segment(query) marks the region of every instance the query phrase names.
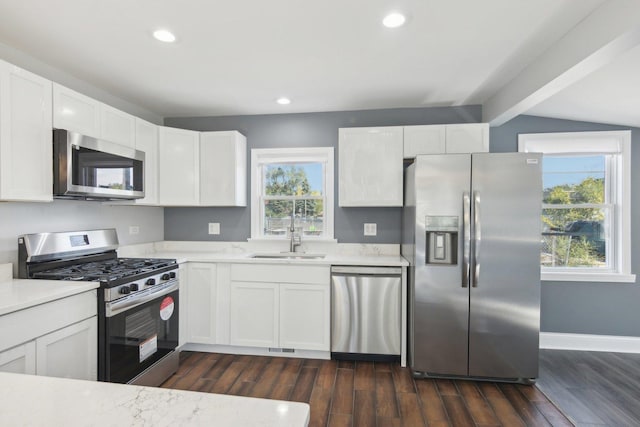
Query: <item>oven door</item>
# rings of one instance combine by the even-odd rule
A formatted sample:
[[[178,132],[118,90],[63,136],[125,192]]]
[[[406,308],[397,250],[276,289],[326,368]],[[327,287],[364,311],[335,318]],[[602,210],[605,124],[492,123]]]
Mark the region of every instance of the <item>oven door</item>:
[[[177,281],[163,283],[159,289],[151,288],[149,293],[141,296],[134,294],[129,297],[107,304],[105,322],[105,354],[106,370],[104,380],[111,382],[128,383],[167,354],[175,350],[178,344],[179,293]],[[133,297],[134,296],[140,298],[136,301]]]

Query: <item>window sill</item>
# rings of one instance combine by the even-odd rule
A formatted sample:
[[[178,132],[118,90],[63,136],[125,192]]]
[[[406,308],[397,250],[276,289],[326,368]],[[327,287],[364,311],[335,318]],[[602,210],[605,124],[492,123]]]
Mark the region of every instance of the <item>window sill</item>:
[[[560,281],[583,282],[603,282],[626,283],[635,283],[636,279],[636,274],[610,273],[584,273],[562,272],[541,272],[541,281]]]

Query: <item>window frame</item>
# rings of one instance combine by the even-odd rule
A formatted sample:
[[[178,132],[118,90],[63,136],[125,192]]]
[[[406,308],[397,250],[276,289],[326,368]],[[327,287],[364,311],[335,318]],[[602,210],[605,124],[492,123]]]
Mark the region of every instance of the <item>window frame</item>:
[[[546,281],[613,282],[621,282],[626,283],[635,282],[635,274],[631,274],[631,235],[630,231],[631,219],[630,209],[631,201],[631,164],[631,131],[598,131],[594,132],[578,132],[523,134],[518,134],[518,152],[538,152],[544,155],[577,155],[602,154],[611,156],[610,163],[607,168],[605,177],[609,200],[612,205],[612,216],[613,224],[610,235],[610,244],[612,260],[609,269],[541,267],[541,280]]]
[[[334,147],[301,147],[297,148],[285,148],[251,149],[251,240],[270,240],[281,241],[290,239],[285,235],[281,236],[263,235],[263,222],[264,218],[263,205],[263,165],[275,163],[302,163],[306,162],[323,163],[324,177],[324,195],[323,203],[324,215],[323,234],[319,236],[304,236],[304,240],[313,241],[321,241],[334,240]]]

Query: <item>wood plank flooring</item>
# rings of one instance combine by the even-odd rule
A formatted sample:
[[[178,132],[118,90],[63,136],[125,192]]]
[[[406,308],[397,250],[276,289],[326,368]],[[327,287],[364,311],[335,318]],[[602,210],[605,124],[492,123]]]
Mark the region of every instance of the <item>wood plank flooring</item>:
[[[198,391],[304,402],[309,403],[311,408],[310,426],[465,426],[570,426],[571,424],[562,414],[536,387],[520,385],[466,381],[414,379],[408,369],[390,363],[352,362],[218,354],[214,353],[182,352],[179,371],[164,383],[161,387]]]
[[[537,385],[571,420],[576,426],[640,426],[640,354],[554,350],[540,350],[540,376]]]

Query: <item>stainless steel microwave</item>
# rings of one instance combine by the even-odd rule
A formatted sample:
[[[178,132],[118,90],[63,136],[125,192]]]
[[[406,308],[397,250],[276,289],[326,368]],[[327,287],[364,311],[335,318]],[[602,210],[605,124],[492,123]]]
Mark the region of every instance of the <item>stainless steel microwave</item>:
[[[54,175],[54,198],[79,199],[110,199],[121,200],[144,198],[144,167],[145,153],[135,149],[62,129],[54,129],[53,133]]]

